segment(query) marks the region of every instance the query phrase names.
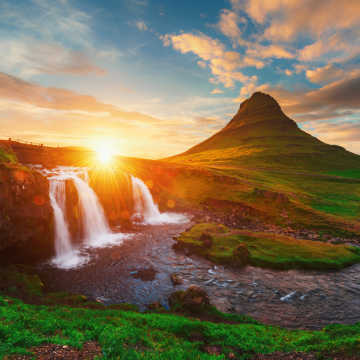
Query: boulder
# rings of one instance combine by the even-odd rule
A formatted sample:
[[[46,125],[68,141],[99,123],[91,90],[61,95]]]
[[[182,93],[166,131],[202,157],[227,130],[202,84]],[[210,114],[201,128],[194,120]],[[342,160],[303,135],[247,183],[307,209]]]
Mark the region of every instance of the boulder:
[[[180,300],[183,307],[190,309],[195,309],[199,307],[211,305],[211,302],[209,297],[205,290],[204,290],[199,287],[195,286],[190,286],[186,291]]]
[[[149,305],[148,306],[149,310],[160,309],[164,307],[158,302],[154,302]]]
[[[250,255],[249,251],[244,243],[240,243],[233,251],[234,265],[237,266],[242,266],[246,265],[248,258],[249,254]]]
[[[180,275],[176,274],[172,274],[171,276],[171,280],[174,286],[179,285],[183,284],[182,283],[182,277],[181,279]]]
[[[274,192],[267,190],[261,190],[257,188],[255,188],[254,191],[256,194],[266,199],[273,200],[283,204],[287,203],[289,199],[287,198],[285,194],[276,192]]]

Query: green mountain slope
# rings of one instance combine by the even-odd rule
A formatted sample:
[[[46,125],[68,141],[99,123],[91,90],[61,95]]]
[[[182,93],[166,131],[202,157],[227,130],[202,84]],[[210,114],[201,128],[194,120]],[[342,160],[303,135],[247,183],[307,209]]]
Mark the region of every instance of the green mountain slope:
[[[221,164],[295,171],[320,172],[360,168],[360,156],[352,153],[339,146],[326,144],[300,129],[295,122],[285,115],[276,100],[269,95],[260,92],[256,92],[241,104],[238,112],[234,117],[223,129],[206,140],[183,153],[166,159],[172,161],[212,162],[210,164]]]

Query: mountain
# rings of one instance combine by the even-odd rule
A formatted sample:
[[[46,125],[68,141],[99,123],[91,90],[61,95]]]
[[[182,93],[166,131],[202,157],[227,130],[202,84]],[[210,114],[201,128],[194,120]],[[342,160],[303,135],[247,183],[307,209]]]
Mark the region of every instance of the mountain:
[[[241,166],[290,170],[319,172],[360,168],[360,156],[352,153],[339,146],[326,144],[300,129],[294,121],[284,114],[280,106],[274,98],[261,92],[256,92],[241,104],[238,112],[228,124],[220,131],[201,143],[180,154],[166,160],[174,161],[210,162],[214,164],[228,164]]]

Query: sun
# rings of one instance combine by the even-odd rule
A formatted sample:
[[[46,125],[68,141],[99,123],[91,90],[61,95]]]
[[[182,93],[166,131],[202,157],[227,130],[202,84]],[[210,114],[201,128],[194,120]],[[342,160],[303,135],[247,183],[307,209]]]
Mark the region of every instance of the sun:
[[[108,150],[103,149],[98,151],[98,155],[99,159],[103,162],[107,162],[111,159],[111,155]]]

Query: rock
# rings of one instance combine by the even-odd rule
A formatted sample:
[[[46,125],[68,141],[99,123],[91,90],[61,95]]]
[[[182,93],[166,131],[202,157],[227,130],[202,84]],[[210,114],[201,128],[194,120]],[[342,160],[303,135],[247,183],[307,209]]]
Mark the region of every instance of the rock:
[[[234,353],[229,353],[228,359],[231,360],[236,360],[237,358]]]
[[[236,266],[242,266],[246,265],[248,258],[249,254],[250,255],[249,251],[244,243],[240,243],[234,250],[233,252],[234,264]]]
[[[172,274],[171,276],[171,280],[174,286],[179,285],[181,285],[183,281],[182,280],[181,276],[178,274]]]
[[[154,302],[149,305],[148,306],[149,310],[160,309],[164,307],[158,302]]]
[[[169,306],[172,306],[175,302],[180,300],[183,295],[185,294],[184,291],[176,291],[178,292],[171,293],[168,299],[169,303]]]
[[[282,203],[284,204],[288,202],[288,199],[285,194],[276,192],[274,192],[267,190],[261,190],[257,188],[255,188],[254,191],[256,194],[266,199],[274,200],[280,203]]]
[[[187,289],[185,293],[181,298],[180,300],[183,307],[190,309],[195,309],[199,307],[211,305],[211,302],[209,297],[205,290],[204,290],[199,287],[195,286],[192,286]]]
[[[7,168],[5,164],[0,164],[0,250],[4,250],[9,249],[9,253],[15,257],[19,256],[18,261],[22,255],[28,260],[30,256],[43,254],[49,256],[53,250],[53,209],[50,204],[49,191],[49,180],[37,171],[32,171],[23,167],[19,167]],[[4,260],[9,261],[8,255],[4,254]]]
[[[217,247],[221,250],[225,250],[225,247],[221,246]]]
[[[207,240],[211,241],[213,240],[212,235],[206,232],[203,232],[200,237],[200,240],[203,241]]]

